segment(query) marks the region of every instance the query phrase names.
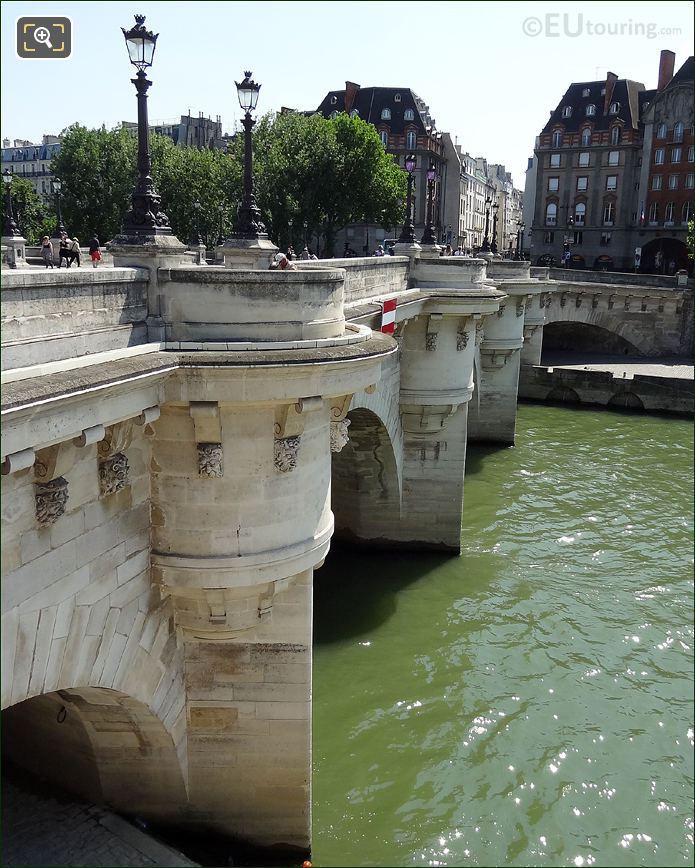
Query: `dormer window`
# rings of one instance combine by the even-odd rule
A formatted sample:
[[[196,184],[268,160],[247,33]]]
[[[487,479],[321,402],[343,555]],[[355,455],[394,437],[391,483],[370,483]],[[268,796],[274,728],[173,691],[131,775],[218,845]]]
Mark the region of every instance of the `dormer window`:
[[[338,114],[338,112],[334,110],[330,113],[330,118],[332,119],[336,119]]]
[[[357,109],[353,109],[350,113],[350,116],[353,117],[359,117],[359,112]]]
[[[404,113],[404,120],[407,121],[413,121],[414,119],[414,111],[411,109],[406,109]]]
[[[590,88],[584,88],[582,91],[582,97],[584,97],[585,98],[590,96]]]
[[[605,96],[606,92],[606,90],[605,86],[601,88],[600,94],[601,96]]]
[[[616,115],[619,113],[620,109],[620,103],[616,102],[610,104],[609,110],[609,114],[612,115]]]
[[[332,94],[330,102],[333,105],[337,104],[337,96]]]
[[[585,112],[586,116],[595,116],[596,110],[596,106],[593,104],[588,104],[586,107]]]
[[[399,103],[401,102],[401,95],[400,93],[396,93],[394,97],[394,102]]]
[[[570,106],[565,106],[562,110],[562,118],[567,118],[571,117],[572,113],[572,107]]]
[[[665,139],[667,134],[667,127],[665,123],[660,123],[657,127],[656,133],[656,137],[660,139]]]
[[[386,108],[384,108],[381,112],[381,120],[391,120],[391,113],[390,109]]]

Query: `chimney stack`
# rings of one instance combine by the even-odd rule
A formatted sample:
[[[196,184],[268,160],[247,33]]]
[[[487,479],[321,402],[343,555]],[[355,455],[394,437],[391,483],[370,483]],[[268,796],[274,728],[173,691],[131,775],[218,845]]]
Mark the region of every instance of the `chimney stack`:
[[[662,50],[660,54],[660,58],[657,90],[660,92],[663,91],[673,78],[675,65],[675,53],[669,50]]]
[[[608,113],[608,109],[612,101],[615,85],[619,77],[614,73],[609,71],[607,74],[605,87],[604,108],[604,115]]]
[[[360,89],[360,85],[346,80],[345,101],[345,111],[348,115],[352,111]]]

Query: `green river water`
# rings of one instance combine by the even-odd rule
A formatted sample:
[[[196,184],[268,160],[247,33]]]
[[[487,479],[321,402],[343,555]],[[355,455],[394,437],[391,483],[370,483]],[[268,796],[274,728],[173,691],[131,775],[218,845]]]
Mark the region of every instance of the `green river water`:
[[[470,448],[467,460],[461,558],[335,549],[315,579],[313,849],[314,866],[636,866],[676,866],[693,864],[693,443],[691,422],[669,418],[525,405],[520,406],[515,449]]]

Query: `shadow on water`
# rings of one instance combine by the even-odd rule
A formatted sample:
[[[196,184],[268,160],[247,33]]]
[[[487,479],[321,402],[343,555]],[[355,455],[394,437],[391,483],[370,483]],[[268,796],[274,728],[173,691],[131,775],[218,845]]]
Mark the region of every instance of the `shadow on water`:
[[[466,477],[474,475],[482,471],[484,463],[489,459],[498,455],[500,451],[509,448],[509,446],[476,444],[472,444],[467,447],[466,453],[465,472]]]
[[[314,574],[314,644],[318,645],[341,641],[372,631],[395,615],[397,595],[436,568],[456,559],[457,555],[372,550],[345,543],[334,543],[324,566]]]

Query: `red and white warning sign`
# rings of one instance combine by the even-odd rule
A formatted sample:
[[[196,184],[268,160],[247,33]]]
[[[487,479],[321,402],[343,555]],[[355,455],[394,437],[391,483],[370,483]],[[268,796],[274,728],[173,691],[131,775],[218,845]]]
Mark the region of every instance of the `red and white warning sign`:
[[[389,334],[393,334],[395,329],[397,298],[392,298],[382,302],[381,332]]]

